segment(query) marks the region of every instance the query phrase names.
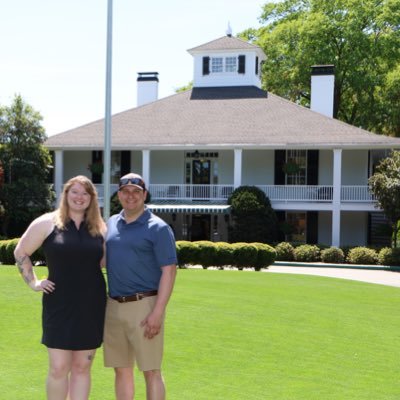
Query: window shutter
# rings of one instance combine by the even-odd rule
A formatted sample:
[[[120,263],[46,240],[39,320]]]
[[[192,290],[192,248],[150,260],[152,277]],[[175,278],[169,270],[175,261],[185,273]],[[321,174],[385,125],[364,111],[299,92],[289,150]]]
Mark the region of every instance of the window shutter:
[[[238,73],[243,74],[245,73],[245,55],[239,55],[238,60]]]
[[[318,185],[318,171],[319,155],[319,151],[317,150],[308,150],[307,155],[307,184],[310,185]]]
[[[258,71],[259,65],[258,66],[259,61],[258,56],[256,56],[255,65],[255,75],[258,75]]]
[[[280,227],[282,223],[284,223],[286,219],[286,215],[285,211],[279,211],[275,210],[275,212],[278,222],[278,227]],[[282,229],[278,229],[278,235],[277,239],[280,243],[281,242],[285,241],[285,235]]]
[[[92,151],[92,164],[97,163],[102,163],[103,161],[103,152],[101,151]],[[102,183],[102,174],[94,173],[92,171],[92,181],[94,184],[98,184]]]
[[[275,150],[275,156],[274,177],[274,185],[284,185],[285,183],[285,175],[283,171],[283,165],[285,164],[286,158],[286,151],[284,150]]]
[[[209,67],[210,61],[210,57],[203,57],[203,69],[202,67],[203,71],[202,70],[203,74],[204,75],[208,75],[210,72]]]
[[[318,212],[313,211],[309,211],[308,213],[307,211],[306,232],[306,243],[309,244],[317,244],[318,242]]]
[[[130,151],[121,151],[121,176],[128,174],[131,170],[130,159],[131,156]]]

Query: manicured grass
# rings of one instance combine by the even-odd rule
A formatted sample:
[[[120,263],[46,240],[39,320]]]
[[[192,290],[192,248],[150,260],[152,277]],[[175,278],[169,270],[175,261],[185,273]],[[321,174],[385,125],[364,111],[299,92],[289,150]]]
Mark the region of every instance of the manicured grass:
[[[167,321],[164,372],[169,399],[178,400],[331,400],[398,400],[400,396],[398,377],[400,366],[398,343],[400,335],[400,292],[399,288],[322,277],[239,271],[179,270],[175,290],[169,306]],[[15,267],[1,267],[0,272],[1,291],[0,298],[1,319],[0,340],[0,377],[1,399],[44,400],[44,384],[47,367],[47,350],[40,344],[41,328],[40,323],[41,295],[30,291],[19,276]],[[92,400],[114,399],[112,370],[102,368],[102,351],[99,349],[93,368]],[[137,372],[137,399],[144,399],[144,384],[141,375]],[[46,268],[36,268],[38,275],[45,274]]]

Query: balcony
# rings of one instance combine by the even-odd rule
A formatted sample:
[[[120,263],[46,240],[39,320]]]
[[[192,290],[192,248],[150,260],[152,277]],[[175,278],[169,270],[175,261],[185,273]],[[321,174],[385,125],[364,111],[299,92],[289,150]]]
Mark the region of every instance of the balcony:
[[[175,184],[149,184],[149,191],[151,194],[151,203],[182,203],[205,202],[218,203],[225,204],[232,193],[234,189],[234,185],[197,185]],[[333,199],[333,186],[331,185],[264,185],[257,185],[266,195],[270,200],[273,207],[278,204],[297,204],[301,203],[314,204],[325,204],[331,206]],[[351,207],[351,204],[356,204],[373,209],[376,203],[374,198],[368,187],[369,186],[342,186],[340,198],[342,204],[346,204]],[[103,203],[104,192],[102,183],[96,185],[98,191],[99,199],[101,206]],[[110,192],[112,194],[119,189],[117,184],[112,184]]]

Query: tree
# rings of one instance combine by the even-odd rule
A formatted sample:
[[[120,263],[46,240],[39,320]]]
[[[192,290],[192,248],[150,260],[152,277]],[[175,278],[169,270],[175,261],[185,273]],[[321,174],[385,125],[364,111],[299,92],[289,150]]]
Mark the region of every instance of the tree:
[[[235,190],[229,198],[228,202],[232,207],[232,211],[233,225],[228,228],[229,240],[231,243],[238,242],[251,242],[272,243],[277,240],[278,230],[278,223],[276,215],[271,206],[270,200],[266,196],[264,192],[258,188],[253,186],[241,186]]]
[[[189,90],[193,88],[193,81],[191,81],[185,85],[181,87],[176,88],[175,91],[177,93],[183,92]]]
[[[335,98],[334,117],[351,124],[380,133],[400,135],[398,84],[400,64],[400,2],[396,0],[284,0],[276,3],[268,2],[264,5],[260,20],[264,25],[258,29],[249,29],[238,35],[261,46],[267,55],[262,71],[264,88],[276,94],[305,106],[310,105],[310,65],[334,64],[335,68],[335,81],[334,94]],[[388,94],[390,90],[397,99],[396,105],[392,105],[392,100]]]
[[[44,129],[41,125],[42,116],[24,101],[21,96],[16,95],[10,107],[0,107],[0,157],[4,174],[4,183],[0,195],[0,202],[4,208],[4,212],[1,217],[2,234],[6,236],[16,236],[21,234],[32,220],[44,212],[51,210],[54,199],[54,194],[48,182],[49,167],[51,163],[49,151],[42,145],[46,138]]]
[[[391,222],[393,231],[392,238],[392,244],[393,248],[397,248],[397,239],[399,227],[398,221],[400,220],[400,151],[392,151],[391,156],[382,160],[378,165],[374,174],[369,179],[369,185],[370,189],[376,198],[378,202],[379,207],[383,209],[386,216]]]
[[[4,184],[4,170],[2,161],[0,159],[0,193],[2,192]],[[0,199],[0,220],[4,213],[4,208]],[[0,155],[1,153],[1,148],[2,146],[0,144]]]
[[[385,78],[385,84],[384,86],[387,99],[387,103],[382,116],[382,121],[386,122],[383,128],[388,132],[394,132],[395,136],[400,137],[400,64],[393,70],[394,71],[389,72]]]

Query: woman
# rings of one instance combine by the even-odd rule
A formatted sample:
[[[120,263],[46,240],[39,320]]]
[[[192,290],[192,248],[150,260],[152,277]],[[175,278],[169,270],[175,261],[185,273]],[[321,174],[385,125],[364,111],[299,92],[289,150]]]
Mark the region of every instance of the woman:
[[[34,290],[43,292],[43,302],[42,319],[43,330],[42,343],[48,347],[49,367],[47,382],[47,399],[54,400],[80,400],[89,398],[90,384],[90,371],[96,349],[102,345],[104,317],[106,300],[106,289],[104,277],[101,270],[105,225],[100,214],[96,189],[90,180],[84,176],[78,176],[69,180],[64,186],[59,208],[54,212],[45,214],[34,220],[20,239],[14,253],[18,267],[26,283]],[[30,255],[42,245],[49,273],[48,279],[38,280],[33,270]]]

